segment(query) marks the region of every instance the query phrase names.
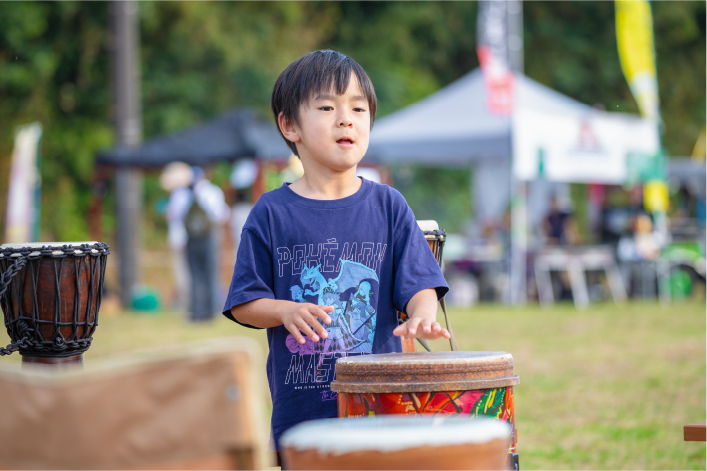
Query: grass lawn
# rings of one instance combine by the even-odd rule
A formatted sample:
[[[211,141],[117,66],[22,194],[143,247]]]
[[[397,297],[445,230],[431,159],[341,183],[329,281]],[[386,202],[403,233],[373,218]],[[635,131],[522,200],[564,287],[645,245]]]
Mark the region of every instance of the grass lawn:
[[[522,469],[705,469],[705,443],[683,442],[683,425],[706,421],[706,326],[705,305],[703,301],[664,306],[638,303],[621,305],[597,304],[580,313],[568,304],[545,310],[533,305],[518,309],[494,305],[482,305],[466,310],[455,310],[450,313],[461,350],[492,350],[512,352],[521,384],[515,388],[516,417],[518,432],[518,448]],[[266,333],[240,327],[221,318],[209,325],[188,325],[176,314],[112,314],[102,313],[92,348],[85,354],[85,362],[128,350],[218,336],[243,335],[256,338],[266,351]],[[448,349],[448,344],[437,340],[432,347],[438,350]],[[0,358],[0,362],[19,362],[20,355]],[[4,331],[0,334],[0,343],[6,344],[9,340]]]

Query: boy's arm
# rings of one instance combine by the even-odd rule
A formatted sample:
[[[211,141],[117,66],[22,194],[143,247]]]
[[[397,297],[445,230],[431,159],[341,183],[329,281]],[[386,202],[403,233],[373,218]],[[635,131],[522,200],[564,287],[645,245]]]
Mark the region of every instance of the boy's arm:
[[[334,310],[333,306],[320,306],[309,303],[303,303],[265,298],[261,298],[232,307],[230,311],[234,318],[239,322],[261,328],[268,328],[283,325],[300,344],[305,344],[305,339],[302,332],[314,342],[318,342],[321,338],[326,340],[327,334],[317,317],[327,324],[331,323],[331,318],[326,314]]]
[[[449,339],[450,335],[447,329],[442,328],[440,324],[436,322],[437,308],[437,297],[435,289],[423,289],[415,294],[408,302],[406,306],[406,311],[409,317],[407,321],[395,328],[393,332],[394,336],[404,336],[410,338],[423,338],[431,340],[442,338]]]

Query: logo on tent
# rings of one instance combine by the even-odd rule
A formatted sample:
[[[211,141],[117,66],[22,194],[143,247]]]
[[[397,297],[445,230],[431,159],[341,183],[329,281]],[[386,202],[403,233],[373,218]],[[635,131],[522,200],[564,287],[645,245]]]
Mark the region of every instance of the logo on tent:
[[[577,144],[572,151],[574,153],[605,153],[605,148],[602,146],[592,128],[590,121],[587,119],[580,120],[580,123]]]

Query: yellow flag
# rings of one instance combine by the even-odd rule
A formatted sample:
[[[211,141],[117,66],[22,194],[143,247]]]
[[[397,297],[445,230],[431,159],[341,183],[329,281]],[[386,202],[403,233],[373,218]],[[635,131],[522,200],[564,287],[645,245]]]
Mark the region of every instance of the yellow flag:
[[[651,212],[666,212],[669,206],[669,197],[667,184],[661,180],[652,180],[645,183],[643,188],[644,194],[644,205],[645,209]]]
[[[617,45],[621,66],[633,95],[637,102],[642,115],[654,119],[659,119],[659,101],[655,62],[653,30],[651,7],[647,0],[615,0]]]
[[[692,155],[693,159],[698,160],[704,160],[707,156],[707,141],[706,137],[707,132],[704,126],[697,140],[693,149]]]

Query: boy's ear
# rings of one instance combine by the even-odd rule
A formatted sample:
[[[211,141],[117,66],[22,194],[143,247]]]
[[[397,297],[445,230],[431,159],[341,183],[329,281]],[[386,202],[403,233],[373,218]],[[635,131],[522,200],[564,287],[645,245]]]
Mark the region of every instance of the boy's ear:
[[[288,140],[292,142],[297,142],[301,140],[299,133],[295,127],[293,123],[284,116],[283,112],[278,113],[278,125],[284,137]]]

